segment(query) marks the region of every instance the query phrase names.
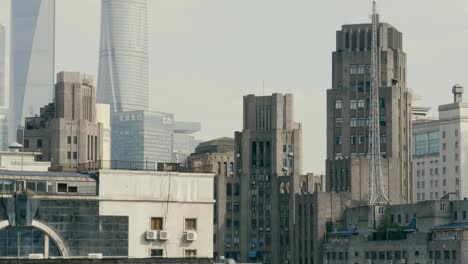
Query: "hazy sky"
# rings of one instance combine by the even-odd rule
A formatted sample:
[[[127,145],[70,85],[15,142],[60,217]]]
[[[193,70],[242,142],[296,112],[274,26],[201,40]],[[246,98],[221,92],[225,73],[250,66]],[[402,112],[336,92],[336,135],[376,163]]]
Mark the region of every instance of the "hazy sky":
[[[293,92],[295,96],[295,119],[303,124],[303,170],[323,174],[326,147],[325,118],[326,89],[331,88],[331,53],[335,47],[335,32],[343,24],[369,21],[371,1],[365,0],[149,0],[150,100],[151,109],[175,113],[177,120],[202,121],[202,132],[197,134],[203,140],[226,136],[233,137],[233,131],[242,129],[242,96],[249,93]],[[423,96],[426,104],[433,107],[451,100],[451,86],[457,82],[468,88],[468,0],[385,0],[379,4],[381,20],[397,27],[404,35],[404,48],[408,55],[408,82],[410,87]],[[56,69],[82,71],[96,75],[98,66],[100,0],[56,0]],[[0,23],[8,23],[9,0],[0,0]]]

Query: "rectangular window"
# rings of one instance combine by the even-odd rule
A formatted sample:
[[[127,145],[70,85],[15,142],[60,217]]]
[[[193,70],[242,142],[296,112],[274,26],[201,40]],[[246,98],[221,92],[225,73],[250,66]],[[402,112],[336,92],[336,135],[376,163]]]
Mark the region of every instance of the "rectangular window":
[[[185,249],[185,253],[184,256],[188,258],[192,258],[197,256],[197,250],[191,249]]]
[[[335,109],[341,109],[342,107],[342,101],[341,100],[337,100],[335,103]]]
[[[350,103],[350,108],[351,110],[355,110],[357,108],[357,104],[356,100],[351,100]]]
[[[356,127],[357,126],[357,122],[356,118],[351,118],[350,121],[350,126],[352,127]]]
[[[359,135],[359,144],[361,145],[365,144],[365,136],[361,135],[360,137]]]
[[[342,118],[336,118],[335,126],[337,127],[341,127],[342,125]]]
[[[356,136],[351,136],[351,145],[356,145]]]
[[[163,230],[163,218],[161,217],[153,217],[151,218],[150,229],[153,230]]]
[[[71,152],[69,152],[71,151],[67,152],[67,159],[70,160],[71,160]]]
[[[359,100],[358,103],[358,108],[364,108],[365,106],[365,101],[363,100]]]
[[[77,193],[78,191],[78,187],[76,186],[68,186],[68,193]]]
[[[77,160],[77,152],[73,152],[73,159],[76,160]]]
[[[193,218],[186,218],[185,221],[185,230],[188,231],[196,231],[197,229],[197,219]]]
[[[72,140],[71,141],[71,136],[68,136],[67,139],[67,144],[71,144]]]
[[[151,257],[163,257],[163,249],[151,249]]]
[[[76,144],[77,144],[77,140],[78,142],[77,137],[78,136],[74,136],[73,139],[73,143]]]
[[[25,148],[29,148],[29,140],[28,139],[24,139],[24,146],[23,147]]]
[[[42,139],[38,139],[37,142],[37,148],[42,148],[43,143],[42,145]]]
[[[336,137],[335,141],[336,145],[341,145],[342,144],[341,137],[342,136],[337,136],[339,137]]]
[[[67,184],[65,183],[58,183],[57,186],[57,192],[66,193],[68,189],[67,186]]]

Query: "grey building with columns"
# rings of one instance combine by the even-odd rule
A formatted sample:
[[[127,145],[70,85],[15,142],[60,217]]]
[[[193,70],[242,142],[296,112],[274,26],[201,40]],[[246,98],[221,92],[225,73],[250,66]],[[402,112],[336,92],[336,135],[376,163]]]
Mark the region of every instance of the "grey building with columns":
[[[370,102],[370,88],[371,38],[372,24],[352,24],[343,26],[336,34],[336,50],[332,55],[332,88],[327,91],[327,156],[326,160],[327,190],[338,192],[351,192],[353,200],[361,200],[364,195],[368,194],[369,179],[368,140],[370,120],[369,106]],[[380,50],[378,58],[379,64],[379,92],[382,168],[385,193],[393,203],[408,203],[412,201],[411,144],[411,106],[412,96],[407,87],[407,77],[406,54],[403,49],[403,35],[394,27],[386,23],[380,23],[378,27],[378,43]]]
[[[103,125],[96,120],[96,105],[95,88],[92,77],[76,72],[61,72],[57,74],[57,81],[54,92],[54,102],[43,107],[39,116],[30,117],[26,118],[24,129],[18,130],[17,134],[18,142],[23,143],[25,152],[42,152],[41,160],[52,162],[51,169],[56,170],[74,171],[78,170],[80,164],[96,161],[101,159],[102,151]]]
[[[243,107],[243,131],[235,133],[234,159],[235,167],[235,176],[240,178],[240,256],[242,262],[283,263],[292,263],[293,238],[295,193],[299,188],[299,183],[301,170],[302,138],[302,129],[301,124],[294,121],[293,108],[293,96],[289,94],[274,94],[270,96],[260,96],[250,95],[244,96]]]

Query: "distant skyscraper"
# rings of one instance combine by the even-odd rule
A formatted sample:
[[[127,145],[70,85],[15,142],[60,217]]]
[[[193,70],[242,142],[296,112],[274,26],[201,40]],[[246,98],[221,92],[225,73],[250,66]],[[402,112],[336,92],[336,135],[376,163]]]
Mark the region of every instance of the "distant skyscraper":
[[[332,57],[333,66],[332,71],[332,89],[327,90],[327,159],[326,163],[327,179],[326,187],[328,191],[343,192],[351,192],[353,200],[360,200],[369,193],[369,161],[368,157],[370,118],[370,93],[371,81],[370,77],[372,24],[353,24],[344,26],[336,35],[336,49]],[[380,79],[379,89],[380,123],[380,130],[383,182],[385,193],[392,203],[407,203],[411,201],[411,146],[410,142],[411,134],[411,105],[412,97],[406,86],[407,81],[406,68],[406,54],[403,50],[403,35],[394,27],[385,23],[380,23],[378,27],[378,36],[379,54],[378,59]]]
[[[102,103],[111,104],[111,112],[133,111],[148,110],[148,58],[147,13],[147,0],[102,0],[101,28],[101,35],[100,58],[98,82],[98,102]]]
[[[6,55],[5,51],[6,47],[6,33],[4,25],[0,25],[0,151],[7,150],[8,144],[8,109],[6,106],[7,101],[6,98],[6,91],[5,86],[6,88],[5,77],[5,65],[6,61],[5,57]]]
[[[52,100],[52,93],[54,86],[54,71],[55,27],[55,0],[15,0],[11,2],[11,45],[10,90],[11,125],[10,130],[11,135],[16,135],[15,131],[29,113],[31,109],[37,113],[40,107],[48,103]]]

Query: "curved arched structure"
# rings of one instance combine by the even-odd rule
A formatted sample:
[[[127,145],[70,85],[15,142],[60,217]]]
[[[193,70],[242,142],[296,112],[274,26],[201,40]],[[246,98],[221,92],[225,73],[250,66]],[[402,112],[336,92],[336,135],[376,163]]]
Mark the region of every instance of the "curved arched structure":
[[[45,224],[39,221],[35,220],[33,220],[31,226],[41,231],[45,234],[51,239],[55,242],[56,245],[62,256],[63,257],[68,257],[69,255],[67,248],[65,244],[57,233],[52,229]],[[10,227],[9,221],[7,220],[3,220],[5,221],[0,221],[0,230]]]
[[[147,0],[102,0],[101,17],[101,36],[99,70],[97,90],[97,102],[100,103],[110,104],[112,112],[144,110],[148,110],[148,50],[147,15]]]

